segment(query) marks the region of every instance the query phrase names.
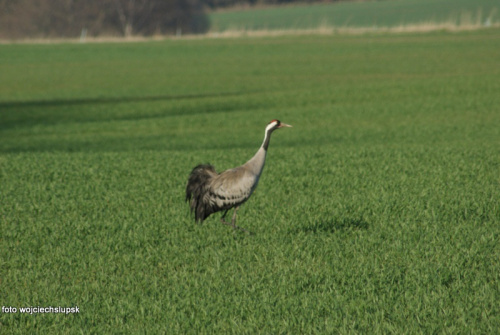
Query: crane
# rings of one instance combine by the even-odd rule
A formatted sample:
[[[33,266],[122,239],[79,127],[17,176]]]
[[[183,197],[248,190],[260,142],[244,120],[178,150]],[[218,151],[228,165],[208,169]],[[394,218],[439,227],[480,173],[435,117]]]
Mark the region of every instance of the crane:
[[[263,170],[271,135],[274,130],[291,126],[274,119],[266,126],[264,139],[262,145],[253,157],[244,164],[235,168],[229,169],[221,173],[217,173],[214,167],[209,164],[201,164],[194,167],[189,176],[186,191],[186,200],[189,204],[191,212],[194,212],[196,222],[202,222],[212,214],[220,211],[224,211],[220,222],[247,232],[247,230],[237,226],[236,221],[237,212],[240,206],[247,201],[257,186],[258,182]],[[231,223],[225,221],[226,213],[234,207]]]

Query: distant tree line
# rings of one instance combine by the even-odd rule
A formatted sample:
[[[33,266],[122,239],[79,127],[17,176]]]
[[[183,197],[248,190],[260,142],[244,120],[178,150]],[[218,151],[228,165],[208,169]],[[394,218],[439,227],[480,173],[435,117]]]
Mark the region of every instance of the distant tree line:
[[[174,34],[179,32],[186,33],[198,33],[206,31],[209,26],[208,19],[204,11],[204,3],[200,0],[0,0],[0,38],[47,37],[72,37],[79,36],[83,29],[89,36],[110,35],[128,36],[137,35]]]
[[[144,36],[186,33],[203,33],[209,29],[209,21],[205,10],[242,5],[263,5],[270,4],[275,5],[296,2],[328,2],[333,1],[303,0],[0,0],[0,39],[63,37],[76,37],[83,33],[89,36],[100,36],[104,35],[121,36],[143,35]]]

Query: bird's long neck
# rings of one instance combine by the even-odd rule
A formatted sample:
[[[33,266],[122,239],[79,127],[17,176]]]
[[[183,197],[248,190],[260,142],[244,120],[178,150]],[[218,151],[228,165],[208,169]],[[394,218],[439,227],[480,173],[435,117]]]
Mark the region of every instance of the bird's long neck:
[[[255,155],[245,164],[252,173],[256,175],[260,175],[261,174],[265,164],[265,160],[269,144],[272,131],[271,129],[266,129],[265,136],[263,142],[261,146]]]
[[[267,129],[266,127],[265,135],[261,148],[263,148],[267,153],[267,151],[270,141],[271,134],[273,130],[271,129]]]

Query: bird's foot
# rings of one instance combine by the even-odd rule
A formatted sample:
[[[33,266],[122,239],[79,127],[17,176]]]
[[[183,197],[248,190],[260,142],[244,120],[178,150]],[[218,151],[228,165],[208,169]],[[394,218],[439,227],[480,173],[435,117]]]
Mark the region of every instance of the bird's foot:
[[[233,227],[233,229],[238,229],[247,233],[251,235],[255,234],[243,228],[238,226],[233,222],[230,223],[225,221],[225,220],[221,218],[221,221],[222,223]]]

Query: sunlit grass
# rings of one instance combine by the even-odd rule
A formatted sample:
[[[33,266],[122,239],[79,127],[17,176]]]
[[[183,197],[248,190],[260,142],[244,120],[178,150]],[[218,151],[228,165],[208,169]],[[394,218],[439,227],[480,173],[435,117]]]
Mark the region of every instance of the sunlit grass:
[[[361,36],[289,36],[278,38],[192,40],[103,45],[3,45],[0,67],[0,301],[2,306],[79,306],[80,314],[0,314],[0,333],[342,333],[494,333],[500,326],[499,172],[500,109],[497,29],[474,32]],[[254,196],[240,209],[238,224],[256,233],[249,237],[221,224],[216,214],[201,225],[195,224],[183,199],[188,172],[195,164],[209,162],[221,170],[244,163],[259,148],[267,122],[276,117],[295,127],[274,132],[264,173]]]

